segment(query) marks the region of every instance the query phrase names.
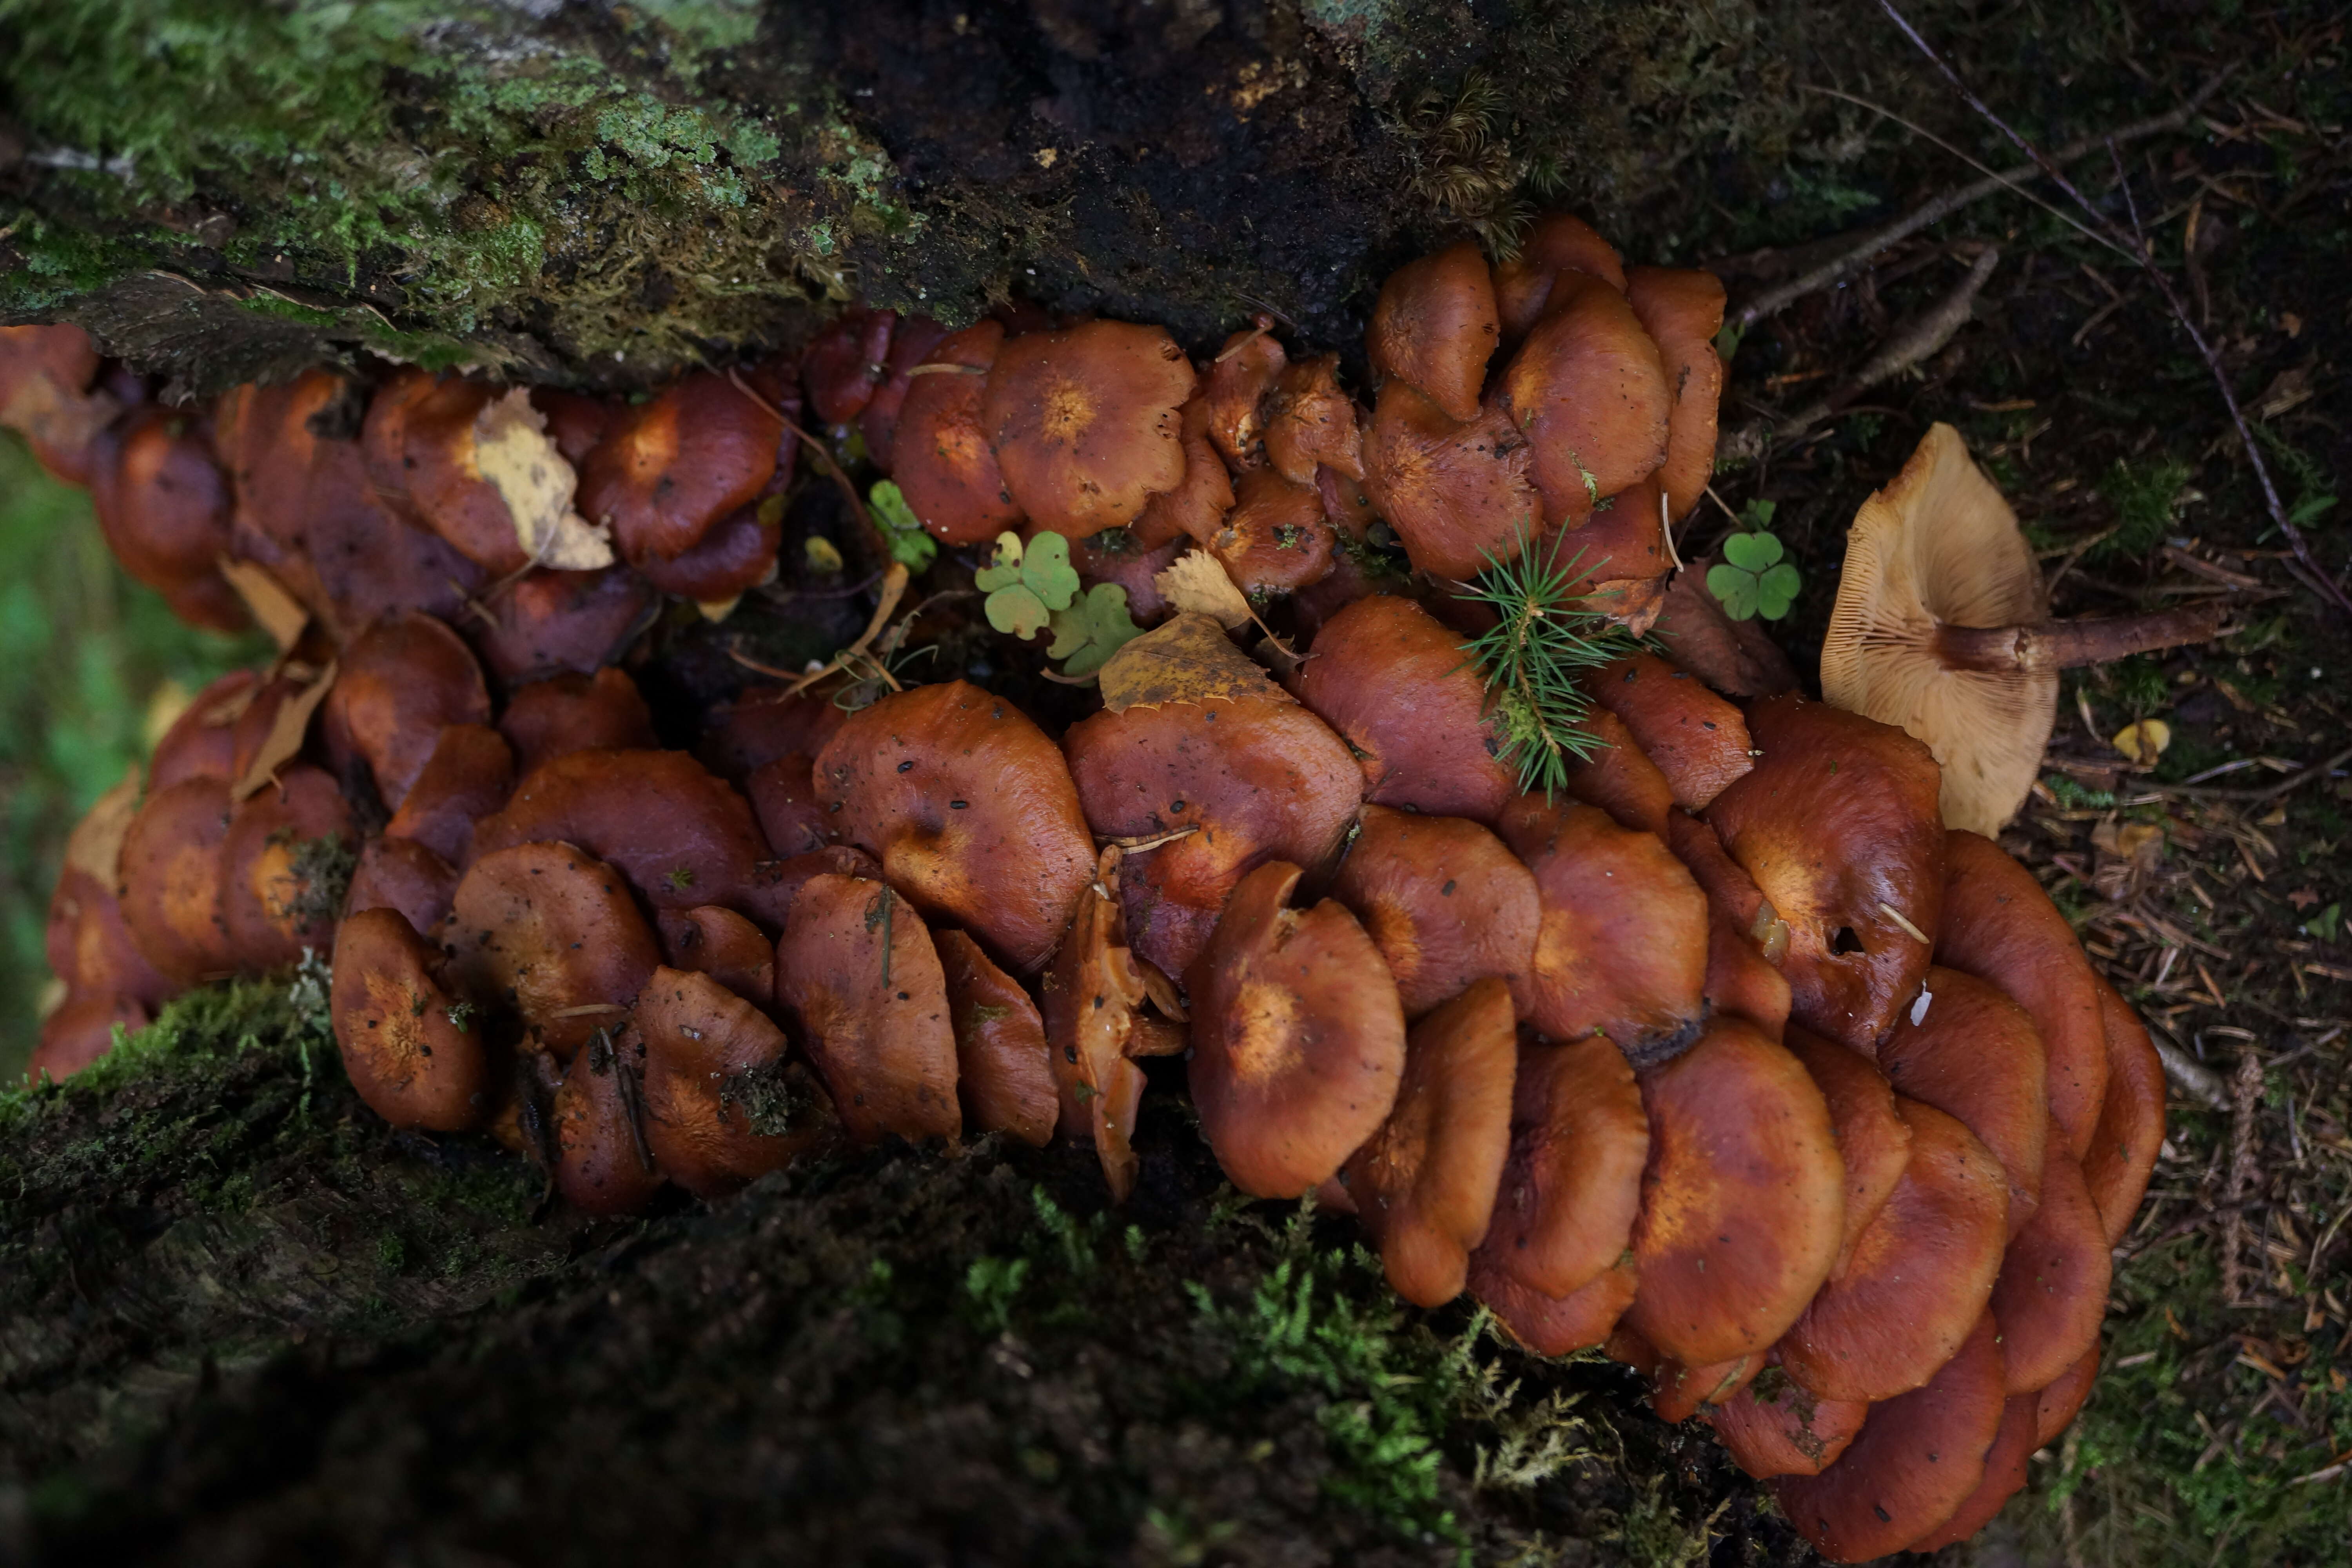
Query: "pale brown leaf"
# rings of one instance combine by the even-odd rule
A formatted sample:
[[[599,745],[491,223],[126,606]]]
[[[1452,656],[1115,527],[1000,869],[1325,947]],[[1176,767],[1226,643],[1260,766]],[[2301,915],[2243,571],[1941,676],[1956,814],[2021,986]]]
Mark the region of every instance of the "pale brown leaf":
[[[219,570],[241,598],[257,623],[283,654],[298,643],[309,623],[310,614],[271,573],[258,563],[223,556],[218,563]]]
[[[527,389],[518,387],[485,405],[474,420],[472,465],[482,479],[497,489],[510,512],[520,546],[534,563],[558,570],[596,570],[611,565],[615,558],[604,530],[583,520],[573,508],[577,475],[546,432],[546,417],[531,404]]]
[[[232,785],[232,800],[242,802],[274,781],[278,772],[301,751],[311,718],[331,689],[337,675],[337,666],[331,660],[304,689],[282,702],[275,712],[269,731],[247,770]]]
[[[1230,631],[1255,618],[1246,598],[1220,562],[1205,552],[1195,548],[1181,556],[1154,576],[1155,584],[1165,600],[1177,611],[1208,616]]]

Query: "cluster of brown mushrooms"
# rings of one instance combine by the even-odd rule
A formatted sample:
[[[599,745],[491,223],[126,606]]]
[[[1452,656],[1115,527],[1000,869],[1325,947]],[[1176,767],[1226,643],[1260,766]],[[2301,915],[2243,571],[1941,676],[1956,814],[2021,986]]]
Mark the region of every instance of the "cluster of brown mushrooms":
[[[1261,321],[1196,368],[1160,330],[1108,321],[964,329],[852,310],[816,341],[800,366],[818,420],[892,473],[922,525],[951,546],[1025,529],[1126,541],[1088,565],[1139,584],[1193,546],[1254,595],[1297,593],[1312,644],[1270,674],[1214,619],[1134,595],[1148,631],[1101,667],[1101,708],[1054,736],[1009,701],[960,679],[912,687],[846,711],[826,688],[756,687],[708,715],[692,752],[660,748],[646,700],[617,658],[656,592],[723,602],[773,564],[794,378],[696,376],[625,407],[404,371],[364,402],[331,374],[231,395],[205,424],[135,402],[37,329],[0,353],[0,411],[93,482],[117,552],[196,619],[257,566],[310,617],[270,669],[216,683],[78,833],[51,913],[51,957],[67,987],[37,1065],[62,1078],[182,987],[332,950],[332,1023],[352,1085],[394,1124],[488,1131],[545,1162],[565,1196],[594,1213],[638,1210],[667,1183],[711,1197],[824,1147],[991,1135],[1090,1143],[1124,1198],[1149,1058],[1181,1056],[1202,1133],[1236,1188],[1355,1213],[1401,1296],[1430,1307],[1467,1292],[1538,1353],[1602,1347],[1648,1377],[1662,1416],[1701,1416],[1827,1556],[1848,1562],[1966,1537],[2024,1482],[2027,1458],[2074,1417],[2095,1376],[2110,1251],[2141,1198],[2162,1134],[2164,1080],[2149,1039],[2032,876],[1982,835],[1948,826],[1936,757],[1898,728],[1786,692],[1737,704],[1665,658],[1636,652],[1589,678],[1596,749],[1557,795],[1524,793],[1445,579],[1566,534],[1618,619],[1647,626],[1667,601],[1668,521],[1691,506],[1711,466],[1721,291],[1706,275],[1627,268],[1581,223],[1553,218],[1508,266],[1463,245],[1407,266],[1381,291],[1370,344],[1379,398],[1368,416],[1337,388],[1334,356],[1292,363]],[[1377,578],[1344,547],[1379,520],[1401,540],[1419,574]]]

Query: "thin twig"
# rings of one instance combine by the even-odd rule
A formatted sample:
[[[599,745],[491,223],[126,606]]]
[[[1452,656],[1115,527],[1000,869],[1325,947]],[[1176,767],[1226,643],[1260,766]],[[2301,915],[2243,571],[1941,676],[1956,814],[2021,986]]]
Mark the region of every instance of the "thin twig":
[[[2261,788],[2150,784],[2146,788],[2153,795],[2184,796],[2194,799],[2260,803],[2276,800],[2326,776],[2352,761],[2352,746],[2347,746],[2320,762],[2295,772],[2272,784]]]
[[[2352,594],[2317,562],[2302,530],[2288,517],[2269,468],[2216,351],[2190,317],[2173,285],[2144,243],[2132,246],[2133,258],[2156,285],[2179,323],[2206,363],[2230,415],[2263,496],[2267,510],[2297,561],[2310,574],[2317,589],[2345,613],[2352,616]],[[1891,0],[1879,0],[1882,9],[1948,81],[1966,104],[2038,165],[2088,218],[2121,239],[2123,231],[2083,194],[2051,158],[1994,112],[1966,83],[1955,69],[1914,26]]]

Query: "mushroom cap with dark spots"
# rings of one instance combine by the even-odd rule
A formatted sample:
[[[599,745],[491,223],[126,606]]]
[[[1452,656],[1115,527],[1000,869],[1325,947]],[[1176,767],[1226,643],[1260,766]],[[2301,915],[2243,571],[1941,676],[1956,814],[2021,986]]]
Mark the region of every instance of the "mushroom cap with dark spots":
[[[1013,703],[960,679],[892,693],[848,718],[816,757],[814,777],[833,832],[878,857],[886,878],[926,914],[960,923],[1017,973],[1042,967],[1062,935],[1095,865],[1095,849],[1069,770],[1051,740]]]
[[[2105,1024],[2092,967],[2071,925],[2032,873],[1990,839],[1957,828],[1947,838],[1938,924],[1926,928],[1936,940],[1934,962],[1987,981],[2025,1008],[2039,1032],[2046,1058],[2048,1104],[2076,1159],[2087,1153],[2104,1105],[2109,1069]]]
[[[596,1215],[631,1215],[643,1210],[660,1190],[664,1178],[653,1161],[646,1134],[642,1093],[646,1059],[644,1044],[633,1025],[598,1028],[571,1059],[553,1100],[552,1116],[556,1157],[554,1175],[558,1191],[577,1209]]]
[[[1746,1389],[1705,1412],[1717,1438],[1746,1474],[1759,1480],[1791,1475],[1817,1475],[1843,1453],[1862,1427],[1869,1407],[1861,1402],[1820,1398],[1772,1365],[1768,1365]]]
[[[234,971],[236,961],[223,918],[224,847],[233,808],[226,778],[195,776],[149,795],[131,820],[121,848],[119,897],[123,918],[141,952],[156,971],[179,986],[192,985]]]
[[[370,398],[361,440],[368,478],[390,507],[412,524],[433,532],[489,573],[501,576],[522,570],[530,562],[505,495],[481,473],[477,464],[476,421],[486,407],[503,394],[489,383],[408,367],[398,372]]]
[[[1234,505],[1235,496],[1231,476],[1210,437],[1210,405],[1206,385],[1197,390],[1180,411],[1180,437],[1184,456],[1183,477],[1174,488],[1152,495],[1128,531],[1137,542],[1150,550],[1186,538],[1205,547],[1215,537],[1224,515]],[[1074,548],[1074,555],[1082,552],[1084,541]]]
[[[756,500],[776,471],[779,438],[784,434],[776,415],[719,374],[691,373],[647,402],[623,412],[590,455],[579,476],[577,510],[590,523],[610,525],[615,548],[634,566],[654,558],[676,559],[698,544],[718,521]]]
[[[2004,1247],[2006,1185],[1999,1163],[1958,1121],[1921,1103],[1897,1099],[1897,1110],[1911,1131],[1909,1153],[1901,1176],[1879,1212],[1857,1237],[1843,1274],[1824,1286],[1779,1346],[1790,1374],[1817,1394],[1839,1399],[1882,1400],[1919,1386],[1959,1347],[1990,1299]]]
[[[1540,531],[1544,514],[1528,440],[1501,405],[1489,401],[1471,421],[1458,421],[1402,380],[1382,387],[1363,438],[1366,490],[1380,514],[1399,535],[1415,569],[1437,577],[1470,580],[1495,561],[1515,559]]]
[[[336,681],[322,705],[321,735],[328,752],[341,769],[352,760],[365,763],[386,807],[396,809],[430,759],[446,725],[489,723],[492,709],[481,668],[467,647],[447,625],[426,615],[409,613],[379,619],[341,652]]]
[[[1179,411],[1195,390],[1195,373],[1165,329],[1097,319],[1062,331],[1026,333],[1006,340],[989,374],[982,422],[1013,500],[1036,525],[1075,539],[1134,522],[1150,495],[1177,489],[1186,471]]]
[[[686,752],[645,750],[594,750],[567,753],[544,763],[520,779],[504,809],[477,824],[474,852],[479,856],[522,843],[569,842],[619,868],[637,892],[656,908],[686,909],[707,903],[730,903],[756,865],[771,858],[750,805]]]
[[[776,1000],[800,1025],[804,1047],[823,1076],[848,1135],[858,1144],[873,1144],[890,1133],[913,1141],[961,1134],[957,1055],[944,973],[934,945],[918,912],[886,883],[826,873],[811,878],[799,891],[776,954]]]
[[[1904,1550],[1946,1522],[1979,1485],[2005,1410],[2001,1353],[1990,1313],[1981,1314],[1958,1352],[1921,1388],[1871,1407],[1862,1430],[1837,1460],[1814,1477],[1782,1477],[1772,1488],[1790,1521],[1832,1563],[1858,1563]]]
[[[200,689],[156,742],[149,759],[145,784],[149,793],[158,793],[187,778],[203,775],[233,781],[240,771],[235,764],[234,738],[236,719],[253,703],[263,683],[262,673],[242,668],[225,674]]]
[[[1848,1273],[1857,1244],[1899,1185],[1911,1157],[1912,1126],[1900,1113],[1895,1090],[1884,1074],[1865,1057],[1797,1026],[1790,1026],[1782,1042],[1805,1068],[1829,1109],[1845,1172],[1843,1215],[1840,1248],[1830,1277],[1838,1280]]]
[[[2107,1046],[2108,1074],[2101,1114],[2083,1163],[2084,1174],[2110,1245],[2119,1245],[2144,1196],[2164,1137],[2166,1086],[2163,1066],[2144,1024],[2111,984],[2099,976],[2097,985]]]
[[[2042,1047],[2029,1015],[1996,987],[1957,971],[1930,967],[1920,1002],[1899,1018],[1875,1059],[1898,1093],[1953,1115],[1969,1129],[2003,1166],[2008,1184],[2007,1235],[2013,1241],[2038,1210],[2050,1122]]]
[[[1559,1358],[1597,1346],[1608,1339],[1636,1294],[1639,1277],[1628,1256],[1567,1297],[1555,1299],[1535,1291],[1498,1268],[1492,1249],[1483,1248],[1472,1257],[1468,1287],[1473,1297],[1494,1312],[1497,1323],[1514,1341],[1536,1354]]]
[[[130,576],[168,595],[201,580],[218,582],[218,562],[230,552],[232,500],[226,477],[213,454],[199,420],[189,412],[151,405],[131,411],[92,443],[91,500],[109,547]],[[225,614],[197,623],[217,631],[241,632],[250,619],[232,595]]]
[[[150,1010],[135,997],[102,993],[70,994],[41,1020],[34,1049],[26,1062],[25,1082],[62,1081],[110,1052],[118,1026],[128,1033],[145,1027],[151,1021]]]
[[[1704,811],[1725,789],[1756,765],[1748,726],[1740,710],[1696,679],[1655,655],[1639,651],[1595,670],[1584,682],[1595,704],[1613,713],[1623,724],[1641,751],[1666,776],[1677,805],[1691,812]]]
[[[468,616],[466,628],[488,668],[504,682],[513,684],[563,671],[589,673],[615,659],[649,621],[658,599],[644,577],[619,564],[596,572],[535,570],[489,594],[482,603],[482,615]]]
[[[1504,810],[1497,833],[1534,874],[1542,913],[1532,963],[1513,984],[1524,1016],[1550,1037],[1568,1040],[1602,1032],[1635,1059],[1685,1041],[1702,1016],[1707,947],[1707,901],[1686,868],[1655,836],[1622,827],[1598,808],[1528,794]]]
[[[1632,1244],[1641,1276],[1640,1289],[1624,1321],[1665,1355],[1691,1366],[1723,1362],[1766,1349],[1794,1322],[1828,1278],[1842,1239],[1845,1171],[1824,1099],[1796,1058],[1740,1021],[1717,1019],[1692,1049],[1640,1075],[1653,1137]]]
[[[1419,1018],[1486,977],[1510,982],[1531,966],[1541,914],[1534,877],[1491,831],[1461,817],[1428,816],[1368,805],[1331,888],[1332,894],[1356,914],[1377,946],[1395,983],[1408,1019]]]
[[[1919,992],[1938,926],[1945,859],[1937,768],[1927,749],[1900,731],[1793,695],[1751,703],[1748,724],[1762,756],[1709,805],[1706,818],[1790,929],[1784,973],[1790,982],[1797,1021],[1853,1048],[1872,1053]]]
[[[1367,335],[1367,353],[1375,377],[1400,380],[1415,387],[1454,419],[1466,422],[1476,416],[1487,364],[1501,339],[1496,298],[1489,266],[1476,244],[1465,240],[1408,263],[1385,279],[1372,310]]]
[[[788,1047],[782,1030],[750,1002],[709,973],[663,967],[656,970],[636,1000],[632,1017],[643,1047],[643,1131],[656,1164],[664,1174],[698,1198],[719,1197],[790,1162],[809,1144],[809,1136],[761,1132],[754,1128],[751,1108],[744,1102],[751,1075],[780,1069]]]
[[[2079,1166],[2056,1131],[2050,1137],[2041,1183],[2041,1202],[2029,1223],[2013,1233],[1991,1296],[1991,1310],[2000,1332],[2010,1394],[2030,1393],[2053,1383],[2086,1352],[2097,1347],[2111,1281],[2113,1259],[2100,1215]]]
[[[500,731],[480,723],[446,725],[426,763],[383,830],[386,837],[413,839],[426,846],[449,863],[461,866],[470,859],[476,823],[501,808],[509,798],[517,771],[514,754]]]
[[[897,325],[884,365],[885,376],[875,387],[856,423],[873,463],[887,472],[893,468],[898,430],[906,399],[915,381],[909,372],[925,361],[950,331],[946,326],[929,318],[918,316],[901,319]]]
[[[1625,272],[1625,294],[1633,310],[1659,350],[1672,399],[1665,457],[1655,476],[1666,496],[1669,515],[1679,521],[1695,505],[1713,474],[1724,366],[1713,344],[1722,326],[1727,294],[1720,279],[1706,270],[1635,267]]]
[[[1538,1297],[1563,1300],[1630,1257],[1629,1243],[1640,1204],[1641,1179],[1652,1137],[1634,1073],[1621,1053],[1604,1038],[1593,1037],[1564,1046],[1528,1040],[1518,1052],[1507,1162],[1498,1183],[1492,1226],[1473,1266],[1480,1278],[1507,1278]]]
[[[568,842],[532,842],[483,851],[459,881],[443,938],[453,954],[451,975],[462,994],[517,1016],[540,1047],[566,1060],[601,1029],[613,1028],[660,961],[659,946],[616,870]]]
[[[1626,288],[1627,275],[1615,249],[1591,226],[1570,214],[1555,213],[1538,220],[1514,258],[1494,268],[1493,282],[1498,319],[1506,343],[1515,343],[1528,334],[1552,304],[1555,285],[1563,275],[1596,278],[1620,291]]]
[[[443,858],[415,840],[380,837],[362,845],[342,906],[344,918],[370,909],[386,908],[399,910],[419,931],[436,931],[451,910],[460,873]]]
[[[774,950],[772,941],[746,915],[719,906],[702,906],[682,910],[657,910],[656,923],[668,967],[707,974],[730,990],[761,1007],[772,1004],[774,993]]]
[[[1548,524],[1581,524],[1600,499],[1624,490],[1656,468],[1665,456],[1671,394],[1658,350],[1618,288],[1586,275],[1565,272],[1555,284],[1545,312],[1505,367],[1497,386],[1505,407],[1530,447],[1531,470]]]
[[[1248,595],[1286,592],[1317,582],[1331,571],[1334,559],[1334,537],[1318,493],[1313,487],[1298,485],[1270,468],[1244,472],[1234,489],[1235,500],[1205,543],[1236,585]]]
[[[348,858],[355,841],[350,807],[331,775],[308,764],[295,764],[236,807],[221,850],[221,917],[237,968],[257,972],[298,962],[306,948],[325,949],[331,939],[347,889]]]
[[[490,1109],[494,1058],[484,1020],[470,1018],[445,981],[446,957],[395,910],[377,907],[344,919],[335,935],[331,1000],[331,1024],[347,1075],[363,1102],[394,1127],[455,1131],[478,1125]]]
[[[1010,490],[983,419],[989,375],[1004,342],[1004,329],[999,321],[985,319],[940,341],[911,377],[895,433],[893,476],[913,514],[929,533],[948,544],[980,544],[1020,525],[1024,512]]]
[[[1289,364],[1281,372],[1265,405],[1264,445],[1270,466],[1295,485],[1313,489],[1319,467],[1328,467],[1351,479],[1362,479],[1364,469],[1355,403],[1337,385],[1338,353],[1328,353]]]
[[[2006,1402],[1999,1429],[1985,1458],[1983,1479],[1948,1520],[1906,1549],[1913,1552],[1932,1552],[1971,1537],[1992,1520],[2031,1479],[2031,1461],[2040,1444],[2036,1439],[2038,1394],[2014,1394]]]
[[[936,931],[933,938],[946,984],[958,1060],[958,1088],[966,1127],[975,1133],[1003,1132],[1032,1146],[1043,1147],[1053,1135],[1059,1110],[1045,1023],[1037,1005],[1020,984],[1000,968],[967,933],[950,929]]]
[[[649,708],[633,679],[618,667],[605,666],[590,674],[567,670],[523,684],[511,692],[496,727],[512,748],[516,773],[524,775],[553,758],[576,751],[594,749],[651,749],[657,745]]]
[[[1302,874],[1299,867],[1277,861],[1260,866],[1235,888],[1205,947],[1185,975],[1192,1018],[1192,1094],[1211,1148],[1234,1184],[1252,1196],[1296,1198],[1330,1177],[1386,1119],[1396,1100],[1406,1049],[1402,1011],[1370,940],[1345,908],[1328,900],[1305,911],[1287,907]]]
[[[1486,1237],[1509,1144],[1517,1037],[1508,987],[1491,976],[1475,983],[1412,1027],[1407,1038],[1405,1062],[1394,1107],[1377,1132],[1349,1158],[1342,1173],[1362,1223],[1379,1248],[1391,1288],[1417,1306],[1434,1308],[1460,1294],[1466,1283],[1469,1257]]]

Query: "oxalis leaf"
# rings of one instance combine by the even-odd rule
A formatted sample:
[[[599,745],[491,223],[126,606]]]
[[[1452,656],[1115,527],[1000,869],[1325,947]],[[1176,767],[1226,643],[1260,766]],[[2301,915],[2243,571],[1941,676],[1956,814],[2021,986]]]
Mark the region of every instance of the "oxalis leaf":
[[[877,481],[869,489],[868,503],[872,516],[881,531],[891,558],[908,566],[911,573],[919,573],[929,567],[937,555],[937,542],[924,531],[896,482],[887,479]]]
[[[1069,541],[1055,532],[1040,533],[1024,548],[1017,534],[1008,531],[998,537],[992,563],[975,574],[974,584],[988,595],[982,607],[992,626],[1028,640],[1047,625],[1052,612],[1067,610],[1078,595],[1079,581],[1069,563]]]
[[[1142,630],[1131,620],[1126,589],[1118,584],[1097,584],[1069,608],[1053,613],[1050,623],[1055,635],[1046,652],[1049,658],[1066,659],[1063,672],[1075,678],[1095,673],[1114,652],[1140,635]]]
[[[1758,616],[1774,621],[1786,616],[1801,586],[1801,577],[1793,564],[1783,560],[1784,548],[1776,536],[1761,530],[1731,534],[1723,544],[1724,562],[1708,569],[1705,583],[1731,620],[1744,620]]]

